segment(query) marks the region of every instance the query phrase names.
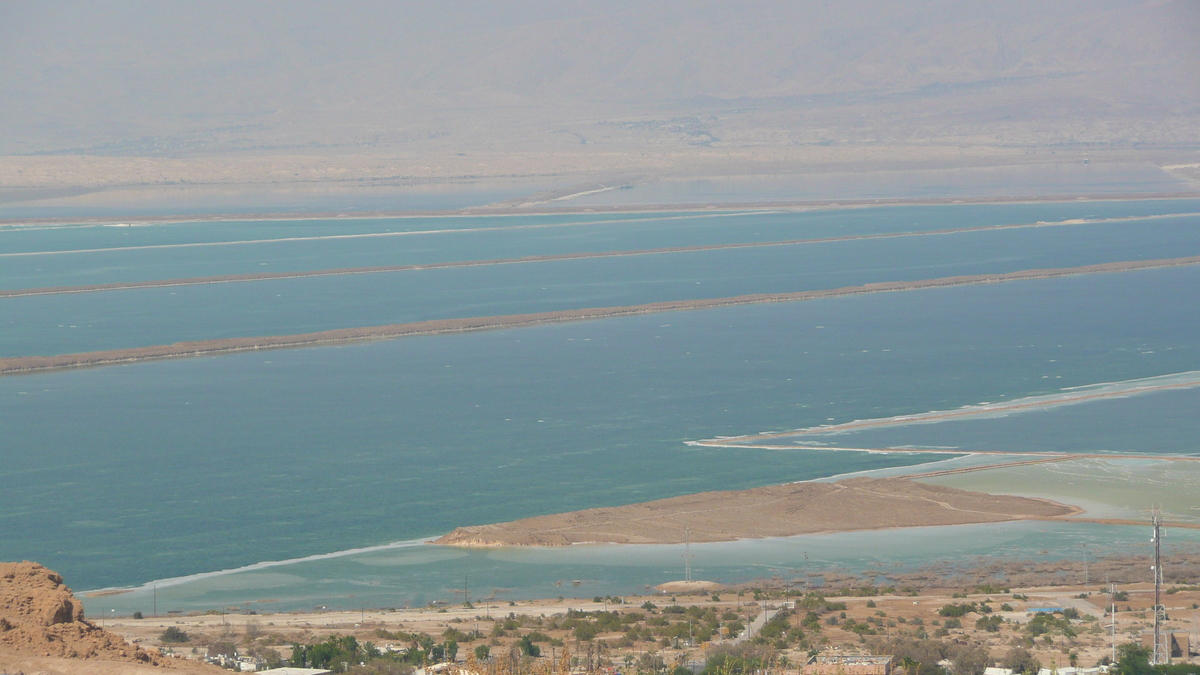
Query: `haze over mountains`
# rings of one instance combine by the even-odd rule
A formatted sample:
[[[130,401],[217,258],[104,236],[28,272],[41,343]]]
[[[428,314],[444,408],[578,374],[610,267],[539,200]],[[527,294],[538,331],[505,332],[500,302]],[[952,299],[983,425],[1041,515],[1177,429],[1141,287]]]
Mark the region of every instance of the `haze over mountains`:
[[[368,3],[230,2],[4,3],[0,8],[0,153],[0,186],[21,187],[108,181],[154,182],[165,177],[126,162],[18,161],[13,155],[156,157],[183,181],[253,181],[281,167],[303,180],[472,175],[576,175],[683,170],[685,163],[720,171],[723,164],[870,162],[887,157],[950,163],[963,156],[1010,157],[1047,148],[1126,152],[1152,148],[1159,163],[1186,162],[1200,145],[1200,4],[1192,0],[1066,0],[1059,2],[853,1],[659,2],[518,0],[513,2]],[[338,170],[324,169],[301,157],[337,158]],[[276,156],[270,168],[249,157]]]

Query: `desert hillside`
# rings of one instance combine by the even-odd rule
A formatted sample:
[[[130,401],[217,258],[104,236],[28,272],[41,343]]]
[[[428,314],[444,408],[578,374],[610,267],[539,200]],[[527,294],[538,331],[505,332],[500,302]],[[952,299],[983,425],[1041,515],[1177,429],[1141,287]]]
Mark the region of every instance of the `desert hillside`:
[[[1175,159],[1135,153],[1122,161],[1195,162],[1199,9],[1189,0],[993,4],[936,0],[918,7],[879,0],[738,3],[661,1],[545,3],[522,0],[497,8],[486,3],[304,6],[238,3],[144,7],[130,3],[62,9],[44,2],[15,5],[3,15],[0,50],[8,67],[0,83],[0,188],[196,183],[289,183],[496,178],[560,181],[623,174],[773,172],[835,163],[847,170],[901,160],[953,165],[1026,160],[1029,153],[1102,153],[1161,150]]]

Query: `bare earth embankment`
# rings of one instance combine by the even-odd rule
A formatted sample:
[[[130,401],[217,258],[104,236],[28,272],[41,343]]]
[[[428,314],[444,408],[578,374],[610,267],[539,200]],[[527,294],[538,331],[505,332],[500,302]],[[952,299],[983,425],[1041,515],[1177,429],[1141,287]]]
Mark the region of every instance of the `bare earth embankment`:
[[[660,203],[575,206],[570,205],[554,206],[542,201],[535,195],[482,206],[440,210],[381,210],[227,213],[196,213],[145,216],[136,214],[8,218],[0,218],[0,226],[43,224],[93,224],[116,223],[142,224],[376,219],[383,218],[421,218],[514,215],[549,215],[618,213],[695,212],[786,210],[794,211],[835,210],[889,206],[922,206],[976,204],[1021,204],[1090,201],[1144,201],[1200,198],[1200,192],[1194,191],[1153,192],[1071,193],[1040,195],[931,197],[905,198],[844,198],[838,199]],[[12,158],[0,156],[0,203],[17,200],[4,192],[19,190],[4,183],[4,161]],[[566,193],[589,194],[581,189],[594,183],[562,191]],[[29,190],[31,197],[56,188],[34,188]]]
[[[106,631],[84,618],[82,604],[77,600],[58,574],[36,563],[0,563],[0,670],[7,672],[37,672],[52,675],[111,675],[161,672],[168,669],[172,672],[204,673],[221,671],[201,664],[182,662],[128,643],[120,636]]]
[[[924,484],[901,478],[874,479],[856,478],[836,483],[797,483],[741,490],[709,492],[611,508],[600,508],[531,518],[505,523],[459,528],[431,543],[458,546],[555,546],[589,542],[616,543],[683,543],[686,526],[694,542],[711,542],[829,532],[994,522],[1062,517],[1081,513],[1080,509],[1047,500],[981,493]]]
[[[64,355],[0,358],[0,375],[183,357],[268,349],[286,348],[413,336],[511,328],[544,324],[756,304],[791,302],[882,292],[903,291],[1053,278],[1098,273],[1109,273],[1200,264],[1200,256],[1179,258],[1115,262],[1067,268],[1038,269],[996,274],[968,275],[914,281],[882,282],[825,290],[737,296],[733,297],[649,303],[640,305],[592,308],[526,314],[439,320],[333,330],[302,334],[219,339]]]

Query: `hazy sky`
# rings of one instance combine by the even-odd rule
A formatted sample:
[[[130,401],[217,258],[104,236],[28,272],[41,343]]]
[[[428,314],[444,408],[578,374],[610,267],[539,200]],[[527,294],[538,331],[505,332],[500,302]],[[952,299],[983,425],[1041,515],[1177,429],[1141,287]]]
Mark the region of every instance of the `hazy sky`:
[[[500,117],[514,124],[631,117],[656,113],[693,114],[746,107],[772,111],[872,101],[883,107],[912,94],[963,101],[934,105],[994,116],[996,106],[1055,99],[1050,115],[1138,117],[1193,114],[1200,92],[1196,36],[1200,34],[1200,2],[1190,0],[922,1],[729,1],[519,0],[512,2],[2,2],[0,7],[0,153],[80,147],[152,136],[200,135],[240,128],[249,142],[340,142],[419,122],[459,129]],[[995,90],[994,100],[980,100],[979,91]]]

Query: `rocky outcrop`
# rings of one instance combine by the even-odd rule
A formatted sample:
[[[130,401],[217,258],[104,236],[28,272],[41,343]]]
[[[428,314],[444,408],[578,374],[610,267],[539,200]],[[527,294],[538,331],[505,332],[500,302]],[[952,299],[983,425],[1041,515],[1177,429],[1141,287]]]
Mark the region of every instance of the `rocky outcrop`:
[[[121,638],[93,625],[85,619],[82,603],[76,599],[59,574],[33,562],[0,563],[0,666],[4,666],[4,654],[31,657],[48,657],[74,659],[97,659],[164,666],[170,666],[172,660],[127,643]]]

